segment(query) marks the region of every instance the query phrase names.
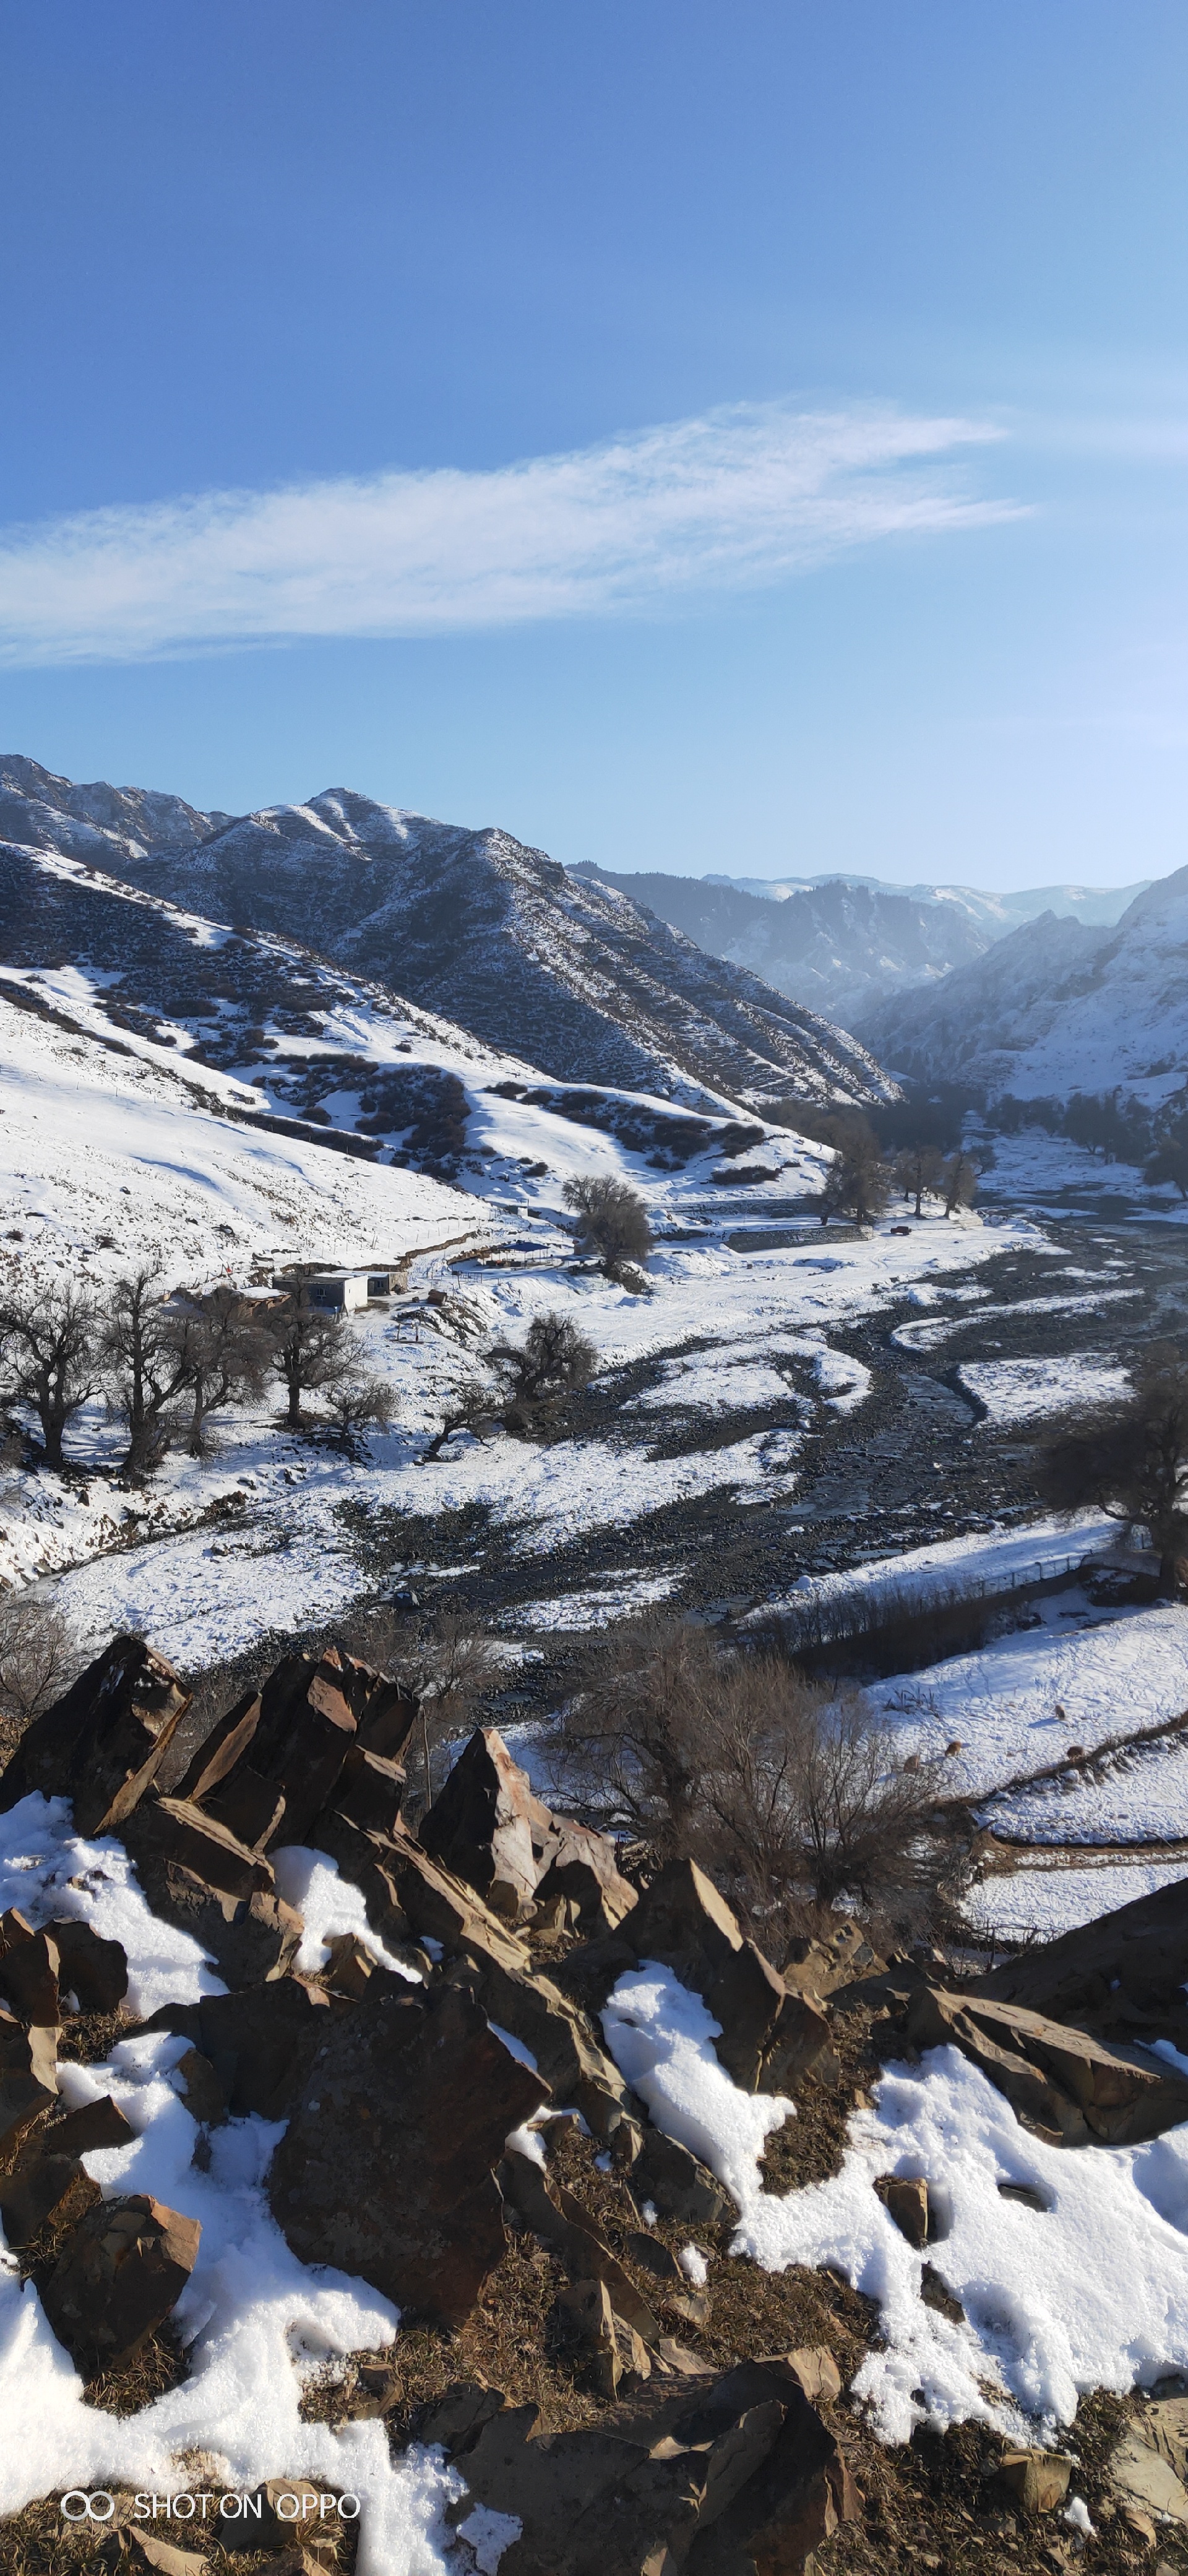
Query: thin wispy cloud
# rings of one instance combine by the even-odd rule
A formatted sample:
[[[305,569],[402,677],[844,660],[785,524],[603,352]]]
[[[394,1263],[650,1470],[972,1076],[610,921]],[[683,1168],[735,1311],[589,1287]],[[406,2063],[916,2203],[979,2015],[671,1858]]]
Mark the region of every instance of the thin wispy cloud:
[[[966,530],[1020,515],[1016,504],[972,496],[960,485],[959,455],[999,434],[983,423],[870,408],[815,414],[771,406],[735,408],[596,447],[485,471],[397,471],[260,492],[216,492],[143,507],[118,507],[10,530],[0,540],[0,660],[10,665],[134,659],[321,637],[415,637],[646,609],[680,594],[771,586],[839,552],[899,537]]]

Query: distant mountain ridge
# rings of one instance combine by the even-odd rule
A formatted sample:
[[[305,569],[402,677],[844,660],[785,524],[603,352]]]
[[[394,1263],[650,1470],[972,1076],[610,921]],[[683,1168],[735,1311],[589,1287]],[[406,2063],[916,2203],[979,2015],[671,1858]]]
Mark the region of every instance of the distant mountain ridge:
[[[1147,886],[1112,928],[1048,914],[999,940],[975,965],[955,971],[938,989],[893,993],[863,1018],[863,1033],[885,1062],[916,1077],[969,1082],[994,1094],[1067,1097],[1075,1090],[1102,1094],[1120,1086],[1154,1105],[1182,1091],[1188,1076],[1188,872],[1188,866]]]
[[[1078,920],[1112,922],[1142,888],[1113,890],[1066,888],[1000,896],[962,887],[901,887],[847,874],[775,882],[713,874],[697,879],[654,872],[619,873],[583,862],[572,874],[615,887],[715,955],[744,967],[800,1003],[857,1030],[894,990],[934,986],[949,973],[971,963],[1021,923],[1050,910],[1068,913]]]
[[[24,759],[0,759],[0,828],[29,847],[61,850],[212,920],[288,938],[564,1081],[596,1081],[705,1108],[786,1098],[872,1100],[892,1088],[866,1049],[824,1017],[791,1001],[743,967],[713,958],[613,888],[573,879],[559,864],[500,830],[450,826],[341,789],[241,818],[202,814],[177,799],[99,785],[78,789]]]
[[[1089,887],[1071,883],[1037,888],[996,891],[955,883],[922,882],[901,884],[841,870],[809,876],[772,879],[707,873],[701,883],[732,886],[768,900],[782,901],[800,892],[833,885],[856,886],[925,903],[949,905],[1002,936],[1021,923],[1050,911],[1058,916],[1069,915],[1089,925],[1114,925],[1128,905],[1158,880],[1138,880],[1121,887]]]

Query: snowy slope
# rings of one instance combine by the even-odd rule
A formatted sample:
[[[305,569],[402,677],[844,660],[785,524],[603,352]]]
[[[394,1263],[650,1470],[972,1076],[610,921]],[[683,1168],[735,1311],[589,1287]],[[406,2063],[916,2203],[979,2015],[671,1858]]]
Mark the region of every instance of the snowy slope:
[[[975,966],[957,971],[937,993],[900,994],[867,1016],[863,1032],[888,1062],[929,1077],[966,1080],[1023,1097],[1107,1091],[1120,1084],[1153,1104],[1182,1089],[1188,1067],[1188,867],[1157,883],[1136,898],[1113,931],[1049,915],[1003,939]]]
[[[719,1161],[737,1157],[762,1144],[765,1169],[799,1168],[801,1188],[817,1186],[817,1166],[784,1129],[768,1137],[761,1123],[732,1116],[729,1103],[708,1092],[696,1110],[621,1089],[547,1082],[536,1067],[395,996],[390,989],[328,967],[289,940],[234,931],[65,856],[0,844],[0,975],[10,990],[116,1054],[132,1052],[187,1076],[207,1098],[216,1094],[244,1117],[281,1116],[351,1152],[415,1168],[488,1196],[516,1191],[515,1206],[558,1205],[558,1183],[589,1169],[630,1176],[663,1208],[670,1203],[667,1175],[685,1175],[695,1187]]]
[[[0,762],[0,828],[22,845],[61,851],[119,873],[210,918],[300,940],[317,955],[382,982],[497,1048],[509,1047],[558,1080],[596,1081],[690,1102],[709,1092],[753,1103],[787,1097],[871,1099],[886,1090],[878,1067],[847,1034],[788,1001],[743,968],[714,960],[612,890],[579,882],[553,861],[502,831],[452,827],[340,790],[236,820],[198,814],[177,800],[103,787],[74,788],[28,762]]]

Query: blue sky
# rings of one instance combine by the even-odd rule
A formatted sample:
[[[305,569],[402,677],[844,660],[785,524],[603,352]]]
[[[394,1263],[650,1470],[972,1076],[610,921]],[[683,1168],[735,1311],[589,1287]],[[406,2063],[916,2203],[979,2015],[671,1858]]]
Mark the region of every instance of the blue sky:
[[[828,0],[642,0],[558,10],[554,1],[112,0],[0,0],[6,160],[0,245],[0,743],[69,773],[165,787],[235,811],[344,784],[458,821],[499,822],[568,861],[766,875],[823,868],[1001,884],[1128,881],[1188,863],[1184,604],[1188,19],[1180,0]]]

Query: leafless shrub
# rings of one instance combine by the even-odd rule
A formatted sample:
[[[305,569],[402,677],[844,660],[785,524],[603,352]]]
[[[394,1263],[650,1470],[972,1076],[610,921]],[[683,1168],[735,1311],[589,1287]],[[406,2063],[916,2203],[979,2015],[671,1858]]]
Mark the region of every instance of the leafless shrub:
[[[331,1390],[329,1397],[330,1410],[342,1431],[352,1433],[389,1423],[395,1411],[395,1392],[387,1381],[379,1374],[362,1374]]]
[[[588,1383],[598,1363],[595,1348],[567,1315],[552,1309],[533,1319],[522,1345],[496,1345],[488,1356],[503,1391],[497,1409],[507,1428],[525,1430],[542,1409],[553,1406]]]
[[[953,1834],[937,1813],[938,1765],[902,1768],[893,1737],[857,1694],[844,1695],[810,1681],[778,1652],[724,1652],[706,1629],[653,1611],[608,1633],[591,1651],[580,1687],[562,1714],[554,1764],[586,1812],[631,1831],[667,1856],[693,1856],[707,1867],[764,1937],[804,1926],[807,1917],[847,1896],[867,1908],[902,1905],[915,1912],[954,1863]]]
[[[69,1625],[60,1612],[28,1592],[0,1596],[0,1752],[6,1760],[29,1722],[63,1693],[78,1667],[79,1657]]]

